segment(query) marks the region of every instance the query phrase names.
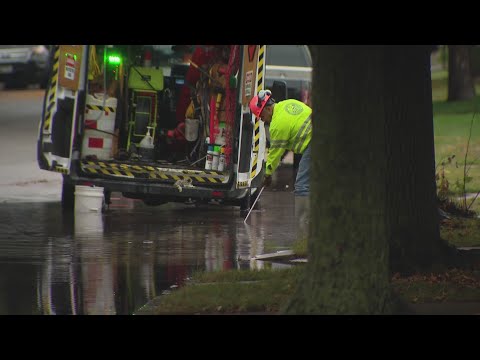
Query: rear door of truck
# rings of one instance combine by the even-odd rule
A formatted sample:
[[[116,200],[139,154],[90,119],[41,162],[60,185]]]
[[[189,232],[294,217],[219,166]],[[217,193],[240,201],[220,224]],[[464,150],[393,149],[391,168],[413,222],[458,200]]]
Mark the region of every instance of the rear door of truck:
[[[243,45],[242,64],[240,78],[240,97],[241,109],[240,138],[238,157],[238,170],[236,188],[240,189],[251,187],[253,181],[263,174],[262,169],[265,158],[266,136],[263,121],[253,115],[249,108],[249,102],[260,90],[264,89],[264,84],[266,45]]]
[[[72,151],[76,127],[79,122],[79,116],[83,118],[83,112],[77,110],[84,109],[84,97],[85,81],[88,62],[88,45],[53,45],[50,59],[51,69],[43,104],[42,116],[39,127],[37,146],[37,159],[40,168],[69,175],[72,156]]]

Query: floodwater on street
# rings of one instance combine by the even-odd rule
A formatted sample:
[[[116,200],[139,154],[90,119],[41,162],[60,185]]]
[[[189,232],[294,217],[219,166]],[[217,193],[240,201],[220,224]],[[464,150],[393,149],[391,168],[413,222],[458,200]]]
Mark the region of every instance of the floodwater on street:
[[[262,198],[269,206],[268,210],[254,210],[245,224],[239,213],[238,207],[229,207],[212,204],[199,206],[178,204],[167,204],[156,207],[147,207],[142,202],[113,195],[111,208],[104,213],[63,213],[59,202],[3,202],[0,207],[0,314],[132,314],[149,301],[181,283],[195,271],[218,271],[243,268],[260,268],[266,265],[262,262],[249,260],[255,255],[284,249],[291,245],[294,235],[294,228],[291,215],[293,199],[292,193],[278,193],[263,191]]]

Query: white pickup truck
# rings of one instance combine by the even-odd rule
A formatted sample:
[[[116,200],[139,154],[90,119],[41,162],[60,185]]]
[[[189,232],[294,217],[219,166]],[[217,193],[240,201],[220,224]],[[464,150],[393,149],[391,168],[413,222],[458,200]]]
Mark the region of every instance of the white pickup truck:
[[[293,98],[303,102],[311,106],[311,85],[312,61],[310,52],[307,45],[267,45],[267,62],[265,70],[265,88],[272,90],[273,96],[277,102],[289,98]],[[296,154],[293,157],[294,179],[302,155]],[[286,86],[287,92],[276,91],[276,87],[274,86],[274,82],[283,82]],[[267,146],[269,143],[270,137],[267,125]]]
[[[310,105],[311,78],[312,66],[311,56],[307,45],[267,45],[267,60],[265,78],[265,88],[272,88],[274,81],[284,81],[287,87],[286,98],[294,98]],[[276,98],[277,102],[284,99]]]

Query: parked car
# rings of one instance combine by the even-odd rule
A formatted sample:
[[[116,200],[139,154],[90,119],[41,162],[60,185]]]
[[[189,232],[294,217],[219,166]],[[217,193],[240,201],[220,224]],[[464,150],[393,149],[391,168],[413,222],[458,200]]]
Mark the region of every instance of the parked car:
[[[0,45],[0,82],[5,82],[5,88],[24,88],[31,84],[39,84],[41,88],[45,88],[47,84],[49,71],[49,49],[48,45]]]

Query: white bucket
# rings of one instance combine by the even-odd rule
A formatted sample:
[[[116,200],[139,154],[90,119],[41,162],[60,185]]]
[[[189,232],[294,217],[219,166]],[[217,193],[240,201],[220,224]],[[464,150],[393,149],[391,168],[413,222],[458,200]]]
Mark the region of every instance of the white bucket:
[[[104,201],[104,187],[92,187],[88,186],[76,185],[75,188],[75,212],[101,212],[103,207]]]
[[[198,137],[199,125],[199,119],[194,119],[186,118],[185,121],[185,136],[186,140],[191,142],[196,141]]]
[[[117,103],[117,98],[107,98],[105,102],[105,110],[99,110],[99,107],[103,107],[103,96],[99,96],[102,94],[95,94],[97,96],[87,95],[87,107],[85,115],[85,125],[86,127],[82,144],[82,159],[90,155],[95,155],[100,160],[107,160],[112,159],[112,146],[113,136],[115,129],[115,118]],[[93,109],[88,107],[89,104]]]

